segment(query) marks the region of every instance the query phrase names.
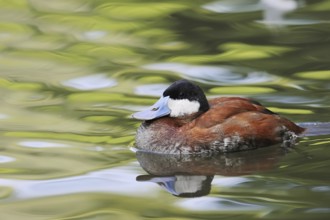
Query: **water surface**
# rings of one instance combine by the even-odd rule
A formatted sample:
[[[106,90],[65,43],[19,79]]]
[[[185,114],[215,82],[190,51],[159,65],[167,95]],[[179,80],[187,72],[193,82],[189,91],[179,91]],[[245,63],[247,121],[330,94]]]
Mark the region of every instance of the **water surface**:
[[[330,2],[325,0],[313,1],[271,1],[267,0],[203,1],[112,1],[59,0],[55,1],[27,0],[0,1],[0,151],[0,219],[146,219],[150,218],[167,219],[328,219],[330,215],[329,145],[330,141],[329,121],[330,91]],[[131,118],[131,114],[152,104],[169,84],[181,78],[189,79],[201,86],[209,98],[220,96],[240,96],[254,98],[278,113],[309,128],[308,136],[302,138],[295,148],[285,151],[277,146],[254,151],[208,157],[171,157],[136,154],[129,149],[133,145],[135,132],[140,122]]]

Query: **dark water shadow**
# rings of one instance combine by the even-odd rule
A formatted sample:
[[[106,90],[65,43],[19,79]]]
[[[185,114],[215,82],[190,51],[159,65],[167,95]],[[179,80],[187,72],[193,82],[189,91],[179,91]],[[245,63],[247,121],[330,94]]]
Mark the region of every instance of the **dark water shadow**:
[[[231,176],[236,176],[252,174],[276,168],[279,161],[286,153],[286,150],[277,145],[252,151],[239,152],[233,153],[213,155],[168,155],[137,151],[136,154],[137,159],[141,166],[149,175],[141,175],[137,177],[137,181],[146,182],[153,182],[164,188],[170,193],[176,196],[183,197],[196,197],[208,195],[211,189],[211,185],[214,175]]]

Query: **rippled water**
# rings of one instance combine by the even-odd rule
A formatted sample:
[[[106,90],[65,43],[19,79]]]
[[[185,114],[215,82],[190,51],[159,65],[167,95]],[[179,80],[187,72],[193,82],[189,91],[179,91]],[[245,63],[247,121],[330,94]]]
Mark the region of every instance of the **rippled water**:
[[[111,1],[59,0],[55,1],[35,0],[0,1],[0,137],[0,219],[146,219],[150,218],[169,219],[328,219],[330,215],[330,190],[329,161],[330,127],[329,123],[330,89],[330,2],[326,0],[312,1],[230,0],[208,1]],[[254,151],[213,156],[205,158],[195,156],[173,157],[136,153],[129,149],[133,146],[135,130],[140,124],[129,115],[152,104],[170,83],[182,77],[200,84],[209,98],[219,96],[243,96],[255,98],[271,109],[310,129],[293,150],[285,151],[275,146]]]

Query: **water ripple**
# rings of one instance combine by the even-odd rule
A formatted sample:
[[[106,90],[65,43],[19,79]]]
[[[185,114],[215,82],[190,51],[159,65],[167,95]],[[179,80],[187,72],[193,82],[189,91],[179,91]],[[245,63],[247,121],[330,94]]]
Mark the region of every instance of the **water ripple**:
[[[145,85],[139,86],[135,88],[135,92],[134,93],[138,95],[144,95],[153,96],[157,96],[157,97],[161,96],[163,92],[169,85],[167,84],[152,84],[150,85]]]
[[[93,90],[116,86],[117,82],[114,80],[109,78],[104,74],[96,74],[94,75],[84,76],[71,79],[67,80],[61,83],[65,86],[80,90]]]
[[[188,199],[187,199],[177,202],[177,204],[179,207],[193,211],[224,211],[228,212],[237,211],[243,212],[241,211],[261,211],[263,210],[268,211],[268,208],[264,206],[257,205],[249,203],[240,202],[230,199],[219,198],[211,197],[200,197],[202,198]]]
[[[63,178],[44,180],[29,180],[7,179],[0,179],[1,186],[7,186],[12,187],[13,191],[15,191],[15,196],[8,198],[10,200],[17,200],[33,198],[37,198],[51,196],[55,196],[75,193],[98,192],[105,192],[117,194],[140,196],[144,197],[148,196],[153,196],[156,191],[160,189],[152,184],[148,187],[141,187],[141,183],[135,181],[136,172],[134,171],[136,164],[132,163],[124,167],[122,166],[88,173],[82,175]]]
[[[60,147],[68,147],[68,145],[57,143],[41,141],[22,141],[18,144],[25,147],[34,148],[52,148],[57,147],[55,148]]]
[[[210,11],[218,13],[234,13],[247,12],[251,12],[261,10],[261,6],[259,5],[257,1],[253,0],[230,0],[226,0],[224,1],[216,1],[208,3],[202,6],[202,8],[203,8]]]
[[[16,160],[17,159],[8,156],[0,155],[0,163],[6,163],[11,162]]]
[[[222,66],[200,65],[192,65],[181,63],[176,63],[156,63],[144,65],[143,68],[150,70],[169,71],[179,73],[190,78],[196,79],[204,83],[219,85],[236,84],[252,84],[268,82],[274,81],[278,78],[265,72],[260,72],[249,69],[244,67],[239,68],[228,66]]]

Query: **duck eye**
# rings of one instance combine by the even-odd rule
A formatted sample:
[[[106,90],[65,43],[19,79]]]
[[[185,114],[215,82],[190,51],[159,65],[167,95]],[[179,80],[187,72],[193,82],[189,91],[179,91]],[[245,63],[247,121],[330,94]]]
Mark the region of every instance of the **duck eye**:
[[[152,111],[156,111],[160,108],[159,107],[155,107],[150,110]]]

